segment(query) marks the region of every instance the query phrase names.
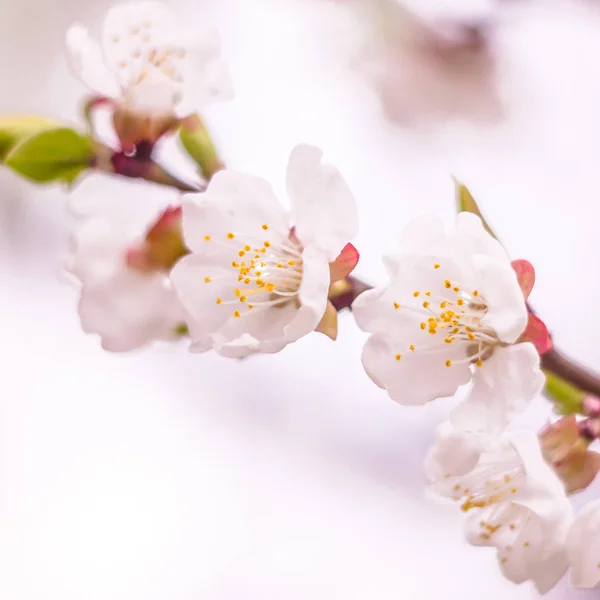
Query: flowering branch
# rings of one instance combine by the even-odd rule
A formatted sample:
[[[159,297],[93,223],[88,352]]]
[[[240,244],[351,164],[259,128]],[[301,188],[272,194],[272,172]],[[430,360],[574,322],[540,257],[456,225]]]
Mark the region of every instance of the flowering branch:
[[[155,162],[152,157],[153,144],[145,140],[137,145],[132,153],[126,153],[122,151],[113,151],[106,146],[98,145],[98,151],[96,157],[91,166],[99,170],[130,178],[139,178],[152,182],[172,187],[184,192],[194,192],[203,191],[203,187],[186,183]]]
[[[36,182],[73,182],[88,169],[161,184],[164,197],[155,207],[145,195],[142,221],[129,210],[86,215],[75,234],[66,269],[80,282],[78,310],[84,331],[98,334],[106,351],[123,352],[188,335],[192,352],[214,351],[226,357],[241,358],[256,353],[273,354],[315,331],[337,340],[339,311],[350,308],[358,326],[369,335],[361,355],[366,374],[398,404],[417,406],[454,395],[460,386],[471,383],[467,396],[451,413],[427,459],[426,471],[434,491],[459,503],[461,511],[478,513],[466,523],[469,543],[496,548],[500,570],[515,584],[530,580],[544,594],[571,567],[574,584],[590,588],[600,583],[600,545],[584,543],[599,532],[600,504],[592,504],[574,521],[567,495],[588,487],[600,470],[600,456],[591,446],[600,440],[600,378],[554,349],[547,327],[527,302],[535,283],[535,268],[526,260],[512,261],[484,219],[468,189],[457,181],[458,216],[450,229],[436,216],[419,217],[403,228],[401,252],[384,257],[389,281],[376,288],[352,275],[360,256],[352,242],[358,231],[358,213],[354,196],[339,170],[324,161],[320,149],[303,144],[292,149],[285,178],[290,209],[280,204],[270,184],[261,178],[226,169],[194,104],[227,97],[228,87],[216,40],[209,36],[189,47],[169,9],[161,3],[143,1],[110,8],[104,23],[103,48],[91,41],[85,28],[73,26],[66,37],[75,72],[95,91],[82,110],[88,126],[85,133],[39,117],[0,118],[0,160],[16,172]],[[156,146],[167,134],[175,134],[207,185],[187,184],[153,159]],[[543,388],[563,417],[545,426],[541,433],[506,434],[506,428]],[[109,109],[119,147],[111,148],[98,141],[93,112],[100,107]],[[198,192],[182,200],[180,192]]]

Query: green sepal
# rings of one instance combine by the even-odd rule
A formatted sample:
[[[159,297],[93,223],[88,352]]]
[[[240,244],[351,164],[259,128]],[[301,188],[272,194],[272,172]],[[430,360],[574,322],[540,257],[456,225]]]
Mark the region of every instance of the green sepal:
[[[546,371],[546,382],[544,390],[544,394],[553,402],[555,410],[558,414],[564,415],[577,414],[582,412],[582,404],[585,397],[586,393],[553,373]]]
[[[197,163],[204,178],[210,180],[215,173],[223,168],[223,166],[218,156],[216,149],[208,132],[201,120],[197,115],[193,115],[182,120],[179,135],[182,144],[185,149],[191,158]]]
[[[19,174],[30,180],[40,183],[59,181],[70,183],[74,181],[80,173],[89,167],[93,163],[95,155],[93,140],[67,127],[58,126],[33,134],[17,143],[8,153],[4,160],[5,164]]]
[[[469,212],[480,217],[484,227],[491,236],[497,239],[497,237],[493,232],[485,220],[475,200],[466,186],[454,178],[456,189],[456,199],[458,212]]]

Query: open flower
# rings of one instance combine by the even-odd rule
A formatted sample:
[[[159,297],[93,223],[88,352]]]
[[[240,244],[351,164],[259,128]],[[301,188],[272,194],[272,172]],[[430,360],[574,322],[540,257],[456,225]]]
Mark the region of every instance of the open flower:
[[[101,45],[91,39],[86,29],[79,25],[72,25],[67,34],[67,46],[73,68],[78,77],[97,94],[113,101],[115,106],[114,121],[117,132],[125,144],[135,144],[143,139],[154,140],[171,127],[175,118],[188,116],[207,103],[229,97],[231,90],[227,71],[220,59],[219,40],[213,32],[188,33],[182,32],[182,26],[165,3],[144,0],[117,5],[109,10],[104,21]]]
[[[228,170],[217,173],[212,179],[206,192],[183,204],[183,227],[185,243],[192,253],[181,260],[172,271],[171,277],[189,316],[187,320],[193,342],[192,349],[198,351],[214,348],[221,354],[238,357],[254,352],[277,352],[290,343],[322,326],[335,338],[335,309],[327,303],[330,282],[348,275],[358,260],[356,249],[347,243],[357,232],[357,212],[351,192],[337,169],[321,163],[322,151],[302,144],[292,151],[287,172],[287,187],[292,207],[291,214],[279,204],[269,184],[264,180]]]
[[[577,515],[574,523],[569,533],[567,544],[571,570],[570,576],[572,585],[579,588],[593,588],[600,584],[600,499],[586,505]]]
[[[455,409],[451,419],[458,428],[471,431],[501,432],[516,413],[523,410],[541,389],[544,379],[539,367],[539,357],[532,343],[516,343],[526,328],[528,316],[524,297],[509,259],[499,243],[486,232],[479,217],[465,212],[458,214],[453,230],[446,232],[441,221],[433,216],[416,219],[402,234],[403,253],[384,258],[391,281],[387,286],[361,294],[352,306],[359,327],[372,334],[363,350],[363,365],[375,384],[387,390],[391,398],[402,404],[421,405],[436,398],[453,395],[458,387],[472,380],[473,384],[467,399]]]
[[[437,440],[426,462],[426,471],[432,483],[433,492],[461,503],[461,508],[468,516],[466,531],[468,542],[474,545],[495,547],[502,573],[515,584],[531,580],[541,594],[549,591],[563,575],[568,565],[565,542],[572,519],[572,511],[561,483],[543,459],[535,433],[527,433],[491,438],[456,431],[446,424],[440,428]]]
[[[116,352],[130,351],[154,341],[175,339],[184,327],[183,311],[168,275],[169,267],[187,250],[173,242],[177,208],[153,213],[157,223],[145,222],[149,229],[146,237],[140,219],[126,214],[115,214],[87,219],[73,237],[73,249],[65,264],[66,271],[74,276],[81,284],[79,312],[84,332],[100,335],[104,350]]]

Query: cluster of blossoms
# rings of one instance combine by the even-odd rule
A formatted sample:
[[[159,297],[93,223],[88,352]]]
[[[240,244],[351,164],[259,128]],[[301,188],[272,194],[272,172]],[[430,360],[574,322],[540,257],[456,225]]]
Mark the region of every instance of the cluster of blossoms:
[[[76,207],[80,221],[65,267],[80,286],[79,312],[84,331],[99,335],[106,351],[126,352],[160,340],[189,339],[191,352],[213,351],[236,359],[257,353],[274,353],[314,331],[336,340],[338,309],[351,308],[359,327],[370,334],[361,355],[366,374],[397,403],[416,406],[456,394],[461,386],[470,385],[466,397],[439,429],[437,439],[426,460],[425,471],[435,493],[457,503],[466,515],[467,539],[471,544],[496,547],[499,566],[506,577],[516,583],[531,580],[541,594],[550,590],[569,568],[575,586],[594,587],[600,582],[600,542],[593,541],[600,522],[600,501],[588,505],[575,519],[567,496],[588,486],[600,468],[599,455],[588,448],[600,435],[600,400],[583,395],[579,408],[587,420],[570,415],[550,425],[541,433],[508,433],[507,428],[541,391],[545,380],[539,356],[552,349],[548,331],[527,303],[535,279],[533,267],[526,261],[512,261],[480,216],[474,201],[464,204],[450,230],[436,217],[422,217],[409,224],[400,235],[400,252],[383,258],[390,282],[372,289],[351,276],[360,256],[352,243],[358,229],[357,207],[351,192],[339,170],[323,161],[320,149],[303,144],[292,150],[287,171],[287,207],[279,202],[268,181],[223,167],[195,111],[209,101],[230,96],[230,82],[214,34],[182,37],[173,14],[161,3],[143,1],[112,7],[105,20],[101,49],[81,26],[73,26],[66,36],[75,71],[95,93],[85,107],[89,116],[99,105],[109,109],[118,142],[109,158],[114,173],[175,184],[176,189],[130,180],[117,180],[142,199],[143,208],[111,202],[93,204],[88,193]],[[206,184],[204,191],[166,179],[153,160],[154,148],[167,136],[187,130],[184,146],[198,166]],[[102,150],[89,167],[100,167],[108,155]],[[141,164],[156,170],[134,171]]]

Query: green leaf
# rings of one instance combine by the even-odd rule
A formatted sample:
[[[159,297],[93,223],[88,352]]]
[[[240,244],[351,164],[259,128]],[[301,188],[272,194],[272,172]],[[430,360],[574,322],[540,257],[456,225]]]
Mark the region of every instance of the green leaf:
[[[455,178],[457,204],[458,212],[470,212],[480,217],[484,227],[493,238],[498,239],[485,220],[475,200],[466,186],[457,180]]]
[[[182,144],[189,155],[198,165],[202,174],[206,179],[210,180],[215,173],[223,168],[214,145],[208,132],[200,119],[197,115],[193,115],[182,120],[179,134]]]
[[[21,141],[8,153],[5,159],[5,164],[21,175],[33,181],[42,183],[56,181],[72,182],[82,171],[89,167],[93,160],[94,156],[92,141],[88,138],[71,129],[64,127],[58,127],[35,134]]]
[[[0,160],[3,160],[10,150],[18,143],[31,136],[50,129],[60,126],[58,122],[42,117],[27,115],[16,116],[0,118]]]

